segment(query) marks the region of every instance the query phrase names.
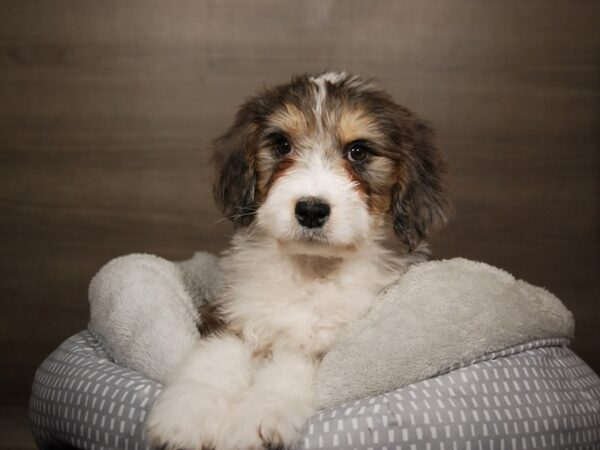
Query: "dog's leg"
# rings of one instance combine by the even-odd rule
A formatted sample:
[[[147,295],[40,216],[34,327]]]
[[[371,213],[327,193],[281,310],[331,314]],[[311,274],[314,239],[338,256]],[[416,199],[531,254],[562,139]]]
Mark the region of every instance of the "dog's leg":
[[[307,421],[315,411],[313,389],[313,383],[315,364],[311,359],[301,354],[289,353],[276,353],[257,370],[253,385],[247,390],[246,394],[236,407],[224,433],[227,437],[228,448],[247,448],[246,443],[253,440],[258,436],[266,449],[289,448],[296,443]]]
[[[232,410],[236,401],[245,389],[249,387],[252,380],[252,362],[251,353],[247,346],[237,337],[227,335],[208,338],[199,342],[195,348],[186,356],[182,365],[175,370],[172,378],[154,406],[146,423],[147,441],[156,448],[194,450],[224,448],[223,441],[224,424],[231,420]],[[258,436],[254,443],[248,442],[246,448],[260,448],[261,444]]]

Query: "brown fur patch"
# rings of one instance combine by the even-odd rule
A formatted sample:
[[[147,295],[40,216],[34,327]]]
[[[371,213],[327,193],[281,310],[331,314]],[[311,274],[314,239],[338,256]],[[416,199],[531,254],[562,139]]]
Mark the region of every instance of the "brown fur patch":
[[[339,141],[344,146],[356,140],[370,140],[375,141],[384,139],[378,127],[376,119],[362,109],[351,109],[347,107],[342,110],[339,118],[336,130]]]
[[[355,184],[355,188],[363,198],[363,199],[367,199],[369,197],[371,190],[369,183],[365,179],[365,178],[358,173],[352,165],[352,163],[346,159],[343,159],[343,165],[344,169],[348,175],[348,176]]]
[[[287,170],[294,165],[294,159],[289,157],[285,157],[280,160],[277,164],[267,184],[267,190],[274,184],[277,179],[284,175]]]
[[[270,176],[273,167],[276,163],[276,158],[271,148],[269,147],[261,147],[257,152],[256,161],[257,183],[257,190],[261,198],[266,198]]]
[[[263,361],[270,358],[272,355],[272,345],[266,345],[259,348],[253,350],[252,355],[252,359],[256,360],[257,361]]]
[[[375,215],[381,216],[389,211],[391,207],[391,196],[388,192],[371,195],[368,200],[368,207],[370,212]]]
[[[271,148],[265,147],[260,150],[258,156],[259,156],[257,166],[258,177],[257,187],[261,198],[265,198],[269,190],[276,180],[285,174],[288,169],[294,165],[294,157],[277,157]]]
[[[296,105],[286,102],[267,119],[267,125],[275,129],[284,131],[292,140],[296,140],[308,133],[311,128],[309,117],[299,109]]]
[[[198,326],[198,329],[201,335],[202,336],[206,336],[217,332],[225,327],[225,322],[221,315],[217,305],[213,304],[205,304],[199,308],[200,318],[201,316],[201,322]]]

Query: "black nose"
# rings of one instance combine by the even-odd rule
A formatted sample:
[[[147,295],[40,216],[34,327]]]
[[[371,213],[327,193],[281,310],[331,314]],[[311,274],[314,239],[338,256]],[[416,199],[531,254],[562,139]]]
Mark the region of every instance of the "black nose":
[[[322,200],[317,198],[307,198],[297,201],[295,208],[295,215],[299,223],[303,226],[309,228],[318,228],[323,226],[330,214],[330,206]]]

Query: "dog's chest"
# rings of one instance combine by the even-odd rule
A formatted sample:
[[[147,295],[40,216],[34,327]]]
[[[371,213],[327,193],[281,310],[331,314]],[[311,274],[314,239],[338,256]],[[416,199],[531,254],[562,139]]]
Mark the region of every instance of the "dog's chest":
[[[292,271],[285,271],[275,266],[269,270],[258,273],[246,273],[244,277],[238,278],[230,287],[229,298],[225,306],[225,311],[232,327],[248,341],[252,347],[259,351],[265,348],[281,348],[313,354],[321,354],[328,350],[346,326],[365,315],[382,286],[372,279],[364,278],[362,274],[342,271],[335,276],[324,279],[305,280]]]

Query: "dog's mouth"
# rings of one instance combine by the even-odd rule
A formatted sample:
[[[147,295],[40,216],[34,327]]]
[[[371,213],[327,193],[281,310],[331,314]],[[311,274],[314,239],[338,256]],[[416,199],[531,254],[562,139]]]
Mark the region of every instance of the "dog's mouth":
[[[334,241],[322,230],[301,229],[290,239],[279,239],[278,242],[280,246],[288,252],[294,254],[314,255],[325,256],[339,256],[342,254],[352,252],[356,250],[355,244],[343,244]]]
[[[331,241],[325,232],[321,229],[308,229],[303,227],[295,234],[294,240],[298,242],[305,243],[308,245],[331,245]]]

